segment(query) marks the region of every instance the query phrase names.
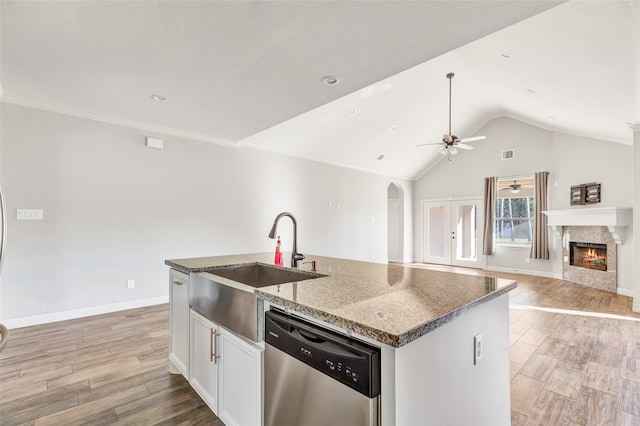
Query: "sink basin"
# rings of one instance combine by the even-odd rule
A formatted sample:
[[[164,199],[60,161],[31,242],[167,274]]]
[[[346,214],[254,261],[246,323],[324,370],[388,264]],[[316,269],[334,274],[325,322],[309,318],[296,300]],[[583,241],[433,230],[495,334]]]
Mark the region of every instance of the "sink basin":
[[[301,271],[272,266],[260,263],[253,263],[205,271],[211,274],[248,285],[252,287],[257,288],[278,284],[294,282],[316,278],[323,277],[324,275],[306,271]]]
[[[326,276],[317,273],[277,267],[259,263],[250,263],[228,267],[190,273],[190,306],[205,317],[230,330],[253,341],[261,341],[263,333],[260,324],[264,314],[264,307],[262,301],[254,294],[253,289],[277,284],[289,283]]]

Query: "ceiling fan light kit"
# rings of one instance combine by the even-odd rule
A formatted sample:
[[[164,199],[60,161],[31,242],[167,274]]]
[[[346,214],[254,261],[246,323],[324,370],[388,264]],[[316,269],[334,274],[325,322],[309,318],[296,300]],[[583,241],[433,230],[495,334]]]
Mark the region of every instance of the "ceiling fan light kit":
[[[458,153],[458,148],[464,150],[471,150],[474,148],[469,145],[465,145],[466,142],[472,142],[486,139],[486,136],[478,136],[460,139],[455,135],[453,135],[451,129],[452,81],[451,81],[455,75],[454,73],[448,73],[446,76],[449,81],[449,125],[448,134],[443,135],[443,138],[441,142],[420,144],[416,146],[435,145],[440,145],[440,147],[433,153],[438,152],[444,156],[450,161],[452,156]]]

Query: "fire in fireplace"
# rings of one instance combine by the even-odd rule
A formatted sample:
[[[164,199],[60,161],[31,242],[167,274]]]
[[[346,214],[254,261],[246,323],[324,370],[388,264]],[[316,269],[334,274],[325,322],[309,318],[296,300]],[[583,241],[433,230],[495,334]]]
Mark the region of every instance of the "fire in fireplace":
[[[607,271],[607,245],[605,244],[578,242],[570,242],[570,265],[603,271]]]

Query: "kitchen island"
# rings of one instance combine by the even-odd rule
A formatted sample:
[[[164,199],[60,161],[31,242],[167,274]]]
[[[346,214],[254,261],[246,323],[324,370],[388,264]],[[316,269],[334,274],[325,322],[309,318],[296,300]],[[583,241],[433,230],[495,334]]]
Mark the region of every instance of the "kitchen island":
[[[264,321],[263,310],[273,305],[379,346],[382,350],[381,415],[383,425],[445,424],[510,424],[508,333],[508,292],[517,286],[514,281],[391,265],[307,255],[307,261],[315,261],[317,272],[326,276],[307,280],[264,287],[253,290],[261,302],[258,322]],[[166,264],[175,270],[187,274],[253,262],[272,263],[273,253],[250,254],[167,260]],[[475,344],[481,338],[481,354],[475,353]],[[304,263],[300,269],[311,270],[311,263]]]

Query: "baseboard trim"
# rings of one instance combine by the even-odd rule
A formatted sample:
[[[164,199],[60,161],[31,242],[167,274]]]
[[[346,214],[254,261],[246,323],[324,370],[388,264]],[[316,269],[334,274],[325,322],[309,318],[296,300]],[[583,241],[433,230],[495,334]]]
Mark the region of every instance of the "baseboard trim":
[[[529,270],[517,269],[513,268],[509,268],[494,266],[489,266],[484,269],[487,271],[508,273],[537,276],[558,279],[562,279],[562,274],[555,273],[543,271]]]
[[[92,307],[46,314],[32,316],[5,320],[1,322],[10,330],[25,327],[91,316],[144,307],[167,303],[169,302],[168,296],[161,296],[159,297],[135,300],[113,304],[96,306]]]
[[[627,289],[623,288],[617,288],[617,294],[634,298],[634,291],[632,290]]]

